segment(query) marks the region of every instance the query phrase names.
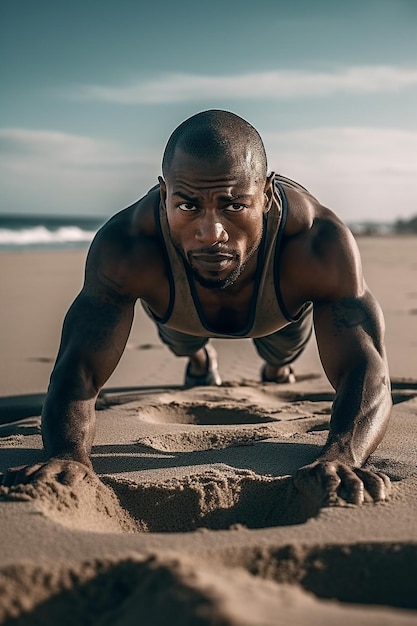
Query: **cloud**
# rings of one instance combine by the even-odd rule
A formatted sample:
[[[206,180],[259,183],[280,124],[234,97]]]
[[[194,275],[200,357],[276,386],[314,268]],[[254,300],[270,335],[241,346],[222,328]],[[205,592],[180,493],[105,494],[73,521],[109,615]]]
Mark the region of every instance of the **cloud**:
[[[291,160],[292,163],[302,163],[306,166],[315,170],[321,168],[343,177],[350,172],[355,172],[355,176],[364,177],[386,173],[417,176],[417,131],[407,131],[399,129],[364,127],[321,127],[317,128],[264,134],[264,139],[270,159],[275,159],[279,162]]]
[[[7,153],[8,159],[13,158],[21,163],[28,159],[32,162],[47,161],[54,167],[61,166],[81,167],[126,166],[137,166],[142,163],[137,154],[132,154],[123,146],[115,142],[106,141],[89,137],[55,131],[36,130],[17,128],[0,128],[0,157]]]
[[[247,100],[262,99],[277,100],[307,97],[324,97],[336,94],[354,94],[387,93],[397,92],[411,86],[417,85],[417,68],[386,66],[356,66],[341,68],[332,72],[319,72],[300,70],[282,70],[227,76],[213,76],[179,73],[165,74],[155,79],[141,81],[135,80],[120,86],[86,85],[75,88],[69,95],[73,99],[118,103],[127,105],[169,103],[206,100],[215,98]]]
[[[377,220],[390,221],[400,215],[409,216],[417,214],[417,204],[411,200],[417,197],[417,131],[410,132],[398,129],[359,127],[324,127],[311,129],[265,134],[264,139],[271,169],[298,180],[325,204],[336,211],[346,221]]]
[[[0,207],[3,212],[78,213],[109,215],[143,195],[155,182],[160,170],[161,151],[156,149],[134,147],[121,143],[101,140],[90,137],[40,130],[2,128],[0,133]],[[326,127],[263,133],[270,168],[298,181],[309,189],[323,203],[331,208],[348,222],[365,220],[390,221],[401,215],[406,217],[417,213],[417,206],[413,200],[417,195],[417,131],[409,132],[398,129],[363,127]]]
[[[122,144],[90,137],[52,131],[17,128],[0,128],[0,209],[5,212],[70,213],[81,213],[106,215],[112,213],[141,195],[154,183],[159,172],[161,155],[151,150],[142,153]]]

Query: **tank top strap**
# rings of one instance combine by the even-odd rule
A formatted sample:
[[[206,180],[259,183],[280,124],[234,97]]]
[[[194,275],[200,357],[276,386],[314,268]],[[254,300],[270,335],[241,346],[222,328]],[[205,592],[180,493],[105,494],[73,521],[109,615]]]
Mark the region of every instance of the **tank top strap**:
[[[277,248],[280,242],[285,224],[286,206],[285,194],[279,182],[275,181],[271,207],[264,220],[264,230],[258,254],[258,269],[256,273],[252,304],[251,318],[248,327],[244,332],[231,335],[213,333],[205,327],[200,317],[194,298],[184,260],[172,242],[166,212],[159,199],[155,211],[155,217],[165,249],[170,285],[170,304],[163,318],[159,318],[145,305],[146,311],[158,322],[183,333],[198,336],[226,338],[239,337],[260,337],[273,333],[288,324],[291,320],[283,313],[275,287],[280,284],[276,276]]]

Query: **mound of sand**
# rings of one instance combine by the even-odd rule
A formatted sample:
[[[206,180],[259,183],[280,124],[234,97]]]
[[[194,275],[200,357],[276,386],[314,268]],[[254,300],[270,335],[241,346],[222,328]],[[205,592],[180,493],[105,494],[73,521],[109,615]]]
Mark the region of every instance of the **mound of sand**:
[[[295,488],[291,477],[272,478],[258,475],[250,471],[235,471],[226,466],[217,468],[179,478],[173,478],[158,483],[147,481],[140,482],[104,477],[105,482],[112,487],[117,494],[123,507],[134,517],[140,528],[149,532],[187,532],[198,528],[227,529],[237,525],[253,528],[260,528],[301,523],[318,512],[318,508],[311,508],[310,504]]]
[[[0,624],[11,618],[16,626],[48,625],[56,622],[63,626],[77,624],[94,624],[98,626],[132,626],[139,623],[144,626],[165,626],[170,623],[186,626],[277,626],[305,624],[306,615],[311,626],[340,623],[356,623],[366,626],[415,625],[414,615],[408,612],[376,607],[351,607],[332,601],[319,601],[311,594],[294,585],[278,584],[254,577],[241,570],[210,569],[178,555],[151,555],[141,557],[137,556],[118,561],[102,560],[81,563],[71,567],[53,566],[46,570],[29,564],[9,567],[0,574],[0,592],[4,601],[0,610]]]
[[[95,474],[88,474],[84,479],[71,486],[61,483],[56,480],[38,480],[33,483],[11,487],[0,487],[0,501],[31,502],[35,511],[48,518],[73,529],[93,530],[95,532],[133,532],[137,530],[137,526],[126,510],[121,507],[114,491],[105,486]]]

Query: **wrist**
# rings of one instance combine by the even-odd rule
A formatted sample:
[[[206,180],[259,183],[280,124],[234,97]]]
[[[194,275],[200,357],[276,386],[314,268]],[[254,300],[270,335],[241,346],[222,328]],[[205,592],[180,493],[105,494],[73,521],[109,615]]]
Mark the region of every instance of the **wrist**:
[[[50,455],[50,459],[57,459],[61,460],[72,461],[80,463],[85,466],[89,469],[93,469],[91,461],[88,454],[84,451],[80,450],[70,450],[72,451],[58,452]]]
[[[317,461],[324,462],[335,462],[335,461],[354,467],[360,467],[362,463],[358,456],[353,451],[349,442],[333,441],[327,442],[321,451],[317,458]]]

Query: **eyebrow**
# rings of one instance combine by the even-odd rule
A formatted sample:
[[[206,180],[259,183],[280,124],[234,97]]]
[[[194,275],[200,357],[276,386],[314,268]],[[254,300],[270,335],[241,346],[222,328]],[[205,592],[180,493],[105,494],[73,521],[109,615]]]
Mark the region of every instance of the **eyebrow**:
[[[249,199],[253,197],[253,195],[251,194],[231,194],[229,195],[225,195],[220,197],[221,200],[226,201],[234,201],[247,198]]]
[[[192,202],[197,202],[198,200],[197,198],[190,196],[182,192],[178,191],[173,191],[173,195],[177,196],[187,201]]]
[[[247,198],[249,199],[254,196],[251,194],[232,194],[228,195],[224,195],[219,197],[220,200],[226,202],[234,201]],[[193,197],[186,194],[180,191],[173,191],[173,195],[177,196],[187,201],[192,202],[197,202],[198,198]]]

